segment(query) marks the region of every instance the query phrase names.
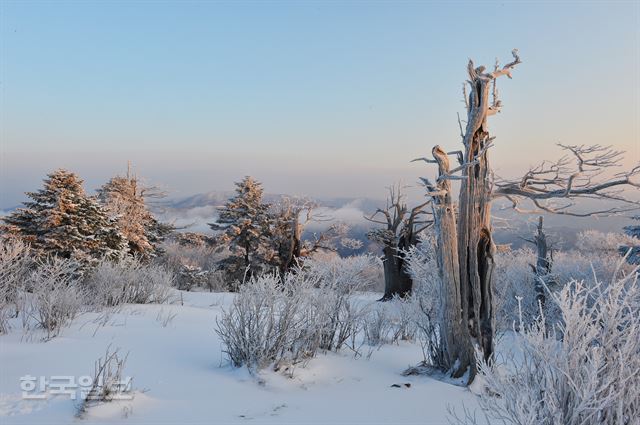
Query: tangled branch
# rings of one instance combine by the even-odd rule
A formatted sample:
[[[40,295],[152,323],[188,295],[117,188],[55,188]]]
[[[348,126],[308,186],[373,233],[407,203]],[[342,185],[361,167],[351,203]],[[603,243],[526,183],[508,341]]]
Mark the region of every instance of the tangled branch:
[[[617,173],[607,179],[603,175],[609,170],[619,166],[624,153],[609,146],[595,145],[591,146],[558,144],[567,154],[554,162],[545,161],[529,169],[520,179],[506,180],[500,179],[495,182],[494,197],[506,197],[516,211],[530,213],[547,212],[581,217],[613,215],[637,209],[640,205],[640,201],[629,199],[623,192],[625,186],[640,188],[640,163],[629,171]],[[597,211],[577,212],[572,209],[576,204],[577,198],[614,200],[626,204],[626,207],[616,206]],[[519,207],[522,199],[531,201],[537,209],[526,210]],[[557,203],[559,199],[564,202]]]

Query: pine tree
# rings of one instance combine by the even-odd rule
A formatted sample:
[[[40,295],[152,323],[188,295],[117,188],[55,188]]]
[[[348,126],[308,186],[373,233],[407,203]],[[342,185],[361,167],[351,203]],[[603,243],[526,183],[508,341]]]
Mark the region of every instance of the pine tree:
[[[636,265],[640,264],[640,242],[633,246],[624,246],[620,247],[620,252],[623,256],[628,254],[627,260],[630,264],[634,264]],[[640,241],[640,225],[631,225],[624,227],[624,233],[633,238]],[[640,215],[632,217],[632,219],[640,221]]]
[[[35,252],[43,256],[53,255],[77,260],[85,264],[99,258],[119,259],[126,247],[126,241],[117,228],[115,220],[111,219],[95,198],[86,195],[82,186],[83,181],[73,173],[63,169],[59,169],[48,175],[44,182],[44,187],[37,192],[28,192],[27,196],[32,200],[23,203],[24,207],[3,218],[5,230],[29,243]]]
[[[145,259],[155,256],[159,248],[159,244],[170,230],[170,226],[160,223],[153,215],[147,206],[146,197],[158,194],[151,188],[144,187],[136,177],[127,172],[127,177],[117,176],[112,178],[98,190],[98,199],[108,212],[111,218],[116,220],[120,231],[127,240],[129,253]]]
[[[219,217],[217,222],[209,225],[214,230],[223,230],[222,240],[229,243],[229,248],[232,254],[230,260],[226,266],[227,272],[239,278],[247,271],[252,274],[261,270],[270,260],[273,255],[269,241],[270,227],[269,204],[263,203],[263,189],[260,183],[250,176],[246,176],[242,181],[236,183],[235,195],[225,205],[219,209]]]

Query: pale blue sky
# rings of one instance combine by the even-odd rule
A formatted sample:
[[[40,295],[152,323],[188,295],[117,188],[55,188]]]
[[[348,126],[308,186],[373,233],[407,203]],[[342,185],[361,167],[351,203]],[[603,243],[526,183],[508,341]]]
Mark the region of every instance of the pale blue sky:
[[[497,138],[492,156],[498,172],[508,175],[540,159],[556,157],[555,143],[607,143],[628,150],[628,164],[640,159],[640,7],[638,2],[488,2],[231,2],[12,2],[0,0],[0,77],[1,173],[0,208],[12,207],[24,199],[22,192],[36,189],[45,173],[62,165],[81,174],[90,190],[113,174],[124,172],[130,159],[139,174],[170,189],[174,196],[231,188],[234,181],[249,173],[263,181],[267,190],[321,196],[384,196],[384,187],[398,179],[412,184],[418,176],[434,174],[427,166],[407,162],[428,152],[435,143],[454,148],[459,143],[456,112],[462,112],[461,93],[467,57],[491,66],[496,56],[506,61],[513,46],[520,49],[523,62],[511,80],[500,81],[504,110],[490,123]]]

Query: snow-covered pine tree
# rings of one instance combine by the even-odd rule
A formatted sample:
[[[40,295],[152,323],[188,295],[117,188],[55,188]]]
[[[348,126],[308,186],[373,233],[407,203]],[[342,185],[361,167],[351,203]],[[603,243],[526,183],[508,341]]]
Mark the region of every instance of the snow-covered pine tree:
[[[624,233],[634,239],[638,240],[638,244],[631,246],[624,246],[620,247],[620,253],[623,255],[627,255],[629,253],[627,260],[630,264],[640,264],[640,224],[636,225],[631,225],[623,227]],[[634,220],[640,221],[640,214],[631,218]]]
[[[149,193],[153,194],[158,193],[142,185],[137,177],[127,172],[127,176],[117,176],[112,178],[98,190],[98,199],[108,212],[111,218],[116,220],[120,231],[127,240],[129,253],[144,259],[152,257],[157,253],[159,244],[170,230],[170,226],[160,223],[153,215],[148,207],[145,195]]]
[[[14,235],[29,243],[36,253],[42,256],[54,255],[65,258],[75,259],[84,264],[100,258],[119,259],[126,248],[126,241],[118,229],[115,220],[111,219],[95,198],[86,195],[82,186],[83,181],[75,174],[63,169],[59,169],[48,175],[44,182],[44,187],[36,192],[28,192],[27,196],[32,200],[23,203],[25,208],[19,208],[11,214],[3,218],[5,231]]]
[[[243,274],[248,271],[250,275],[262,270],[269,262],[273,254],[270,243],[270,217],[269,213],[270,205],[263,202],[263,189],[261,184],[251,176],[245,176],[242,181],[236,183],[235,195],[227,201],[225,205],[219,209],[219,217],[216,223],[209,224],[213,230],[222,230],[221,239],[228,244],[232,255],[224,266],[228,274],[236,279],[242,279]]]

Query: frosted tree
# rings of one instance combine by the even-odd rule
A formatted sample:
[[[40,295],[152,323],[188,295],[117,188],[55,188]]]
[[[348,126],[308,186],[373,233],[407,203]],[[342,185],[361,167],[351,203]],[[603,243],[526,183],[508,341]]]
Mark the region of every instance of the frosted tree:
[[[24,207],[3,218],[5,230],[30,244],[33,249],[42,256],[54,255],[64,258],[78,260],[85,264],[99,258],[118,259],[126,249],[126,240],[119,231],[116,222],[98,202],[95,198],[86,195],[82,186],[83,181],[73,173],[63,169],[59,169],[48,175],[43,188],[36,192],[26,193],[31,200],[24,203]]]
[[[170,230],[170,226],[160,223],[149,210],[148,199],[156,199],[164,195],[155,188],[144,186],[139,179],[128,171],[126,176],[117,176],[112,178],[98,190],[98,198],[109,213],[110,217],[116,220],[120,231],[127,240],[130,253],[144,259],[148,259],[156,254],[159,244]]]
[[[263,189],[260,183],[250,176],[246,176],[242,181],[236,183],[235,195],[227,201],[225,205],[219,209],[219,217],[216,223],[211,223],[210,226],[213,230],[222,231],[221,239],[228,244],[232,254],[226,267],[229,274],[240,274],[240,278],[246,271],[253,273],[262,269],[272,258],[274,254],[269,243],[270,233],[270,217],[269,213],[270,205],[263,202]]]
[[[624,233],[631,238],[639,242],[633,245],[625,246],[620,247],[620,253],[623,255],[627,255],[627,261],[632,264],[640,265],[640,225],[630,225],[624,227]],[[640,215],[632,217],[632,219],[640,221]]]
[[[280,273],[282,275],[294,267],[301,258],[310,254],[309,247],[305,246],[302,237],[305,228],[313,219],[313,212],[317,205],[311,201],[287,198],[285,197],[275,206],[271,218],[272,219],[271,240],[275,253],[274,258],[274,262]]]
[[[321,231],[314,232],[305,236],[306,230],[311,223],[331,222],[332,218],[324,214],[317,212],[318,203],[308,199],[283,197],[279,203],[275,205],[271,214],[271,242],[274,253],[273,261],[281,275],[295,267],[301,265],[302,260],[319,251],[337,251],[338,244],[345,248],[358,249],[362,245],[357,241],[346,237],[349,227],[342,223],[335,223],[328,225]]]
[[[460,123],[463,150],[448,152],[439,146],[432,148],[432,158],[419,158],[438,165],[438,175],[435,182],[423,179],[433,206],[438,250],[438,261],[443,284],[445,312],[442,341],[451,375],[458,378],[469,371],[469,381],[473,380],[476,372],[475,349],[479,350],[486,361],[491,361],[494,352],[495,318],[493,295],[494,253],[496,249],[492,236],[491,209],[492,201],[498,197],[506,197],[517,211],[554,213],[574,216],[607,215],[626,211],[627,207],[614,205],[598,211],[585,212],[576,207],[576,201],[581,198],[607,199],[623,203],[630,203],[617,188],[623,186],[640,187],[637,178],[640,173],[640,165],[627,172],[614,174],[611,178],[605,179],[606,172],[619,163],[623,153],[606,146],[559,145],[568,154],[556,161],[547,161],[529,170],[520,178],[509,180],[495,179],[488,161],[488,151],[495,139],[489,132],[488,118],[500,112],[502,104],[498,97],[497,80],[503,76],[511,77],[513,69],[521,62],[518,52],[513,50],[513,61],[500,68],[497,62],[492,72],[487,72],[484,66],[476,67],[470,59],[467,69],[469,79],[464,87],[467,117],[465,127]],[[457,206],[453,200],[452,180],[461,181]],[[452,168],[448,156],[453,155],[458,159],[458,166]],[[521,202],[533,203],[533,208],[523,210]]]
[[[418,234],[431,225],[432,221],[426,219],[426,212],[424,208],[430,203],[428,201],[409,209],[406,204],[402,191],[402,187],[398,184],[389,188],[389,194],[386,207],[382,209],[377,209],[373,215],[364,218],[371,222],[383,225],[385,227],[372,230],[367,234],[368,238],[382,245],[385,286],[385,292],[380,301],[390,300],[397,296],[403,297],[410,293],[412,288],[412,279],[405,263],[405,253],[418,242]]]

